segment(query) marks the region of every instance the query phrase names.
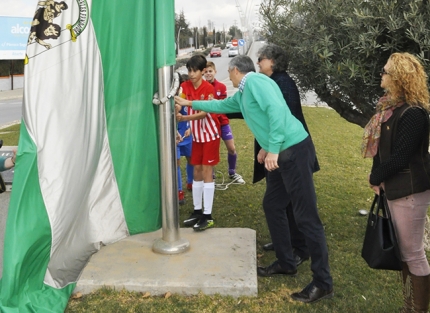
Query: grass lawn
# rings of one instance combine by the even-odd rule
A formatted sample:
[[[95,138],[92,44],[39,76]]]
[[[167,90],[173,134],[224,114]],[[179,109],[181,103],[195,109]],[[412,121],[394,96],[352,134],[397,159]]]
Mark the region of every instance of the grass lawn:
[[[0,137],[3,141],[3,145],[6,146],[17,146],[19,137],[20,124],[16,124],[5,128],[0,129]]]
[[[321,169],[314,177],[317,192],[319,213],[324,224],[328,244],[331,270],[334,281],[335,298],[308,305],[292,301],[289,295],[301,289],[311,281],[310,261],[303,263],[298,269],[298,275],[294,278],[281,277],[265,278],[258,278],[259,297],[243,297],[207,296],[202,294],[188,297],[170,294],[163,297],[156,297],[143,293],[102,289],[92,294],[70,300],[66,312],[116,312],[293,312],[340,312],[353,313],[357,312],[386,313],[397,312],[401,305],[401,285],[398,272],[370,270],[361,257],[361,249],[365,228],[366,218],[358,214],[358,209],[369,209],[373,194],[367,183],[367,177],[371,164],[370,160],[361,158],[360,151],[362,129],[340,118],[335,111],[323,108],[304,107],[305,117],[313,137]],[[232,120],[231,123],[239,156],[237,172],[243,176],[246,185],[233,185],[224,191],[216,190],[213,215],[216,227],[245,227],[255,229],[257,236],[256,244],[259,265],[269,265],[275,258],[274,252],[264,252],[261,247],[270,240],[261,203],[265,188],[265,181],[252,185],[253,161],[253,136],[242,120]],[[180,218],[181,222],[192,210],[191,194],[187,192],[185,205],[180,207]],[[217,170],[227,175],[227,154],[225,146],[221,144],[221,163],[217,166]],[[217,182],[221,179],[218,173]],[[182,166],[186,165],[183,159]]]
[[[381,313],[396,312],[401,305],[401,287],[398,272],[370,270],[360,255],[364,233],[366,218],[358,214],[358,209],[369,209],[373,194],[367,183],[367,177],[371,164],[370,160],[361,158],[360,151],[362,129],[340,118],[336,112],[323,108],[304,107],[304,113],[314,141],[321,168],[314,176],[317,193],[320,216],[324,224],[328,244],[331,269],[334,282],[335,298],[310,305],[305,305],[291,300],[290,293],[299,290],[311,281],[310,261],[303,263],[298,269],[299,274],[294,278],[279,277],[269,278],[258,278],[259,296],[235,298],[222,296],[208,296],[201,294],[189,297],[174,295],[163,297],[155,297],[141,293],[104,289],[77,299],[71,299],[66,312],[245,312],[352,312],[376,312]],[[216,190],[213,215],[216,227],[248,227],[256,230],[257,234],[256,244],[259,264],[268,266],[275,258],[274,252],[264,252],[261,247],[270,240],[261,203],[265,188],[265,181],[252,185],[253,161],[253,136],[242,120],[232,120],[231,123],[239,156],[237,172],[242,175],[247,184],[243,185],[233,185],[224,191]],[[192,210],[191,192],[186,194],[186,204],[180,208],[180,220],[185,219]],[[225,146],[221,144],[221,162],[216,169],[227,176],[227,154]],[[217,173],[217,183],[221,176]],[[182,166],[186,165],[183,159]]]

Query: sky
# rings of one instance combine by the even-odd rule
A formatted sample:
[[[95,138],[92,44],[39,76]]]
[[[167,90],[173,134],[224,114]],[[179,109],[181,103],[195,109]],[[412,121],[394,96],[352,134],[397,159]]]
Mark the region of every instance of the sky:
[[[243,16],[248,16],[250,23],[258,20],[255,11],[257,11],[261,0],[195,0],[197,1],[189,0],[175,0],[175,13],[178,14],[183,11],[187,22],[189,23],[189,27],[199,27],[208,26],[208,20],[210,20],[216,24],[214,26],[216,30],[221,30],[224,26],[226,31],[231,26],[235,25],[242,29],[241,21],[238,7],[235,5],[238,3],[243,14]]]
[[[179,0],[175,0],[175,13],[179,14],[183,10],[186,19],[190,27],[199,27],[208,26],[208,20],[212,21],[216,30],[221,30],[224,26],[226,31],[231,26],[235,25],[242,29],[241,20],[238,7],[236,5],[237,2],[244,16],[248,17],[249,23],[257,21],[256,12],[262,0]],[[13,16],[33,17],[38,0],[1,0],[0,11],[0,15]]]
[[[37,4],[37,0],[1,0],[0,11],[0,16],[6,16],[27,17],[33,17]]]

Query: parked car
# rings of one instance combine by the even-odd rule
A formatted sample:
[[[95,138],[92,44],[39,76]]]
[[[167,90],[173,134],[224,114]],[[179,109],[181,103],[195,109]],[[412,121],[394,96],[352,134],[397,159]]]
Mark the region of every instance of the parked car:
[[[231,47],[232,45],[231,41],[227,42],[225,49],[226,48],[227,49]]]
[[[233,57],[238,55],[239,53],[239,48],[237,46],[233,46],[229,48],[228,55],[229,57]]]
[[[221,57],[221,48],[217,47],[213,47],[215,48],[212,48],[210,52],[210,56],[211,58],[214,57]]]

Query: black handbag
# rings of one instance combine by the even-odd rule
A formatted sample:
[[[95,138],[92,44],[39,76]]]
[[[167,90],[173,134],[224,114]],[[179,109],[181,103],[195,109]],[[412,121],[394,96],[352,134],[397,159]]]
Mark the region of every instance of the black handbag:
[[[387,201],[383,190],[381,188],[379,196],[375,194],[375,195],[368,218],[362,251],[362,258],[366,261],[370,268],[376,269],[393,270],[402,270],[402,265],[401,258],[394,227],[392,223]]]

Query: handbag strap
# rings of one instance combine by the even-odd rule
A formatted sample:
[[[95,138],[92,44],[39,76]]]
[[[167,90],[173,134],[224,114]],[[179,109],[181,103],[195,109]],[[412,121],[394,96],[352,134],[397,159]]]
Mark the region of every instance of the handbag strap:
[[[383,189],[380,189],[379,195],[375,194],[375,196],[371,207],[370,214],[379,215],[380,215],[386,218],[391,219],[391,215],[389,209],[387,200]]]
[[[378,206],[377,211],[379,215],[379,211],[381,212],[381,216],[382,216],[388,219],[391,219],[391,216],[388,204],[385,193],[383,189],[380,189],[380,193],[378,198]]]
[[[369,214],[370,215],[377,214],[379,209],[378,206],[379,208],[379,195],[378,195],[375,193],[374,199],[372,204],[371,207]],[[375,211],[376,208],[376,213]]]

